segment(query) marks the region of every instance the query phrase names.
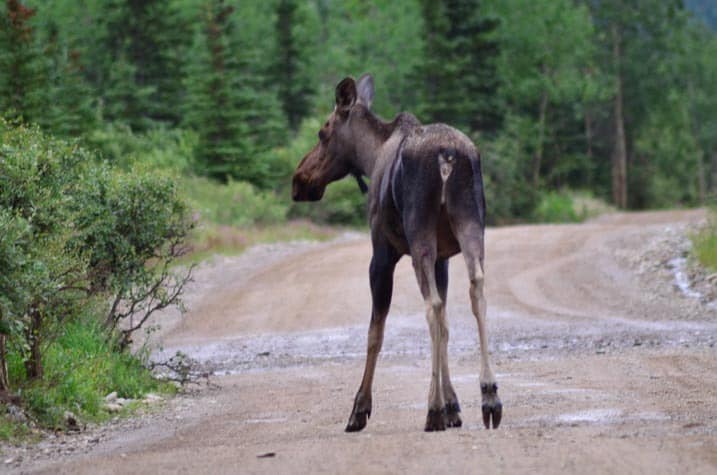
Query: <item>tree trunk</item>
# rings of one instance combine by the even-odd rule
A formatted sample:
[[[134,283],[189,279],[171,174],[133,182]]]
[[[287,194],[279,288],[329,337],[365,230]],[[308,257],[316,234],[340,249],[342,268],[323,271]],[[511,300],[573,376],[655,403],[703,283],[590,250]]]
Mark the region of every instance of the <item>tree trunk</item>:
[[[539,185],[540,171],[544,150],[545,125],[548,102],[548,91],[544,89],[541,99],[539,113],[538,134],[538,140],[537,149],[533,161],[533,184],[536,188]]]
[[[705,173],[704,168],[704,155],[701,151],[698,158],[697,169],[697,179],[698,185],[699,201],[700,205],[704,205],[706,201],[707,193],[707,189]]]
[[[586,153],[587,157],[591,159],[593,155],[592,144],[592,120],[591,116],[590,111],[586,109],[585,111],[584,118],[585,132],[586,144],[587,148]]]
[[[620,208],[627,208],[627,157],[624,124],[622,80],[620,63],[621,63],[620,35],[617,26],[613,24],[612,29],[613,53],[613,63],[615,71],[615,82],[616,88],[614,102],[615,138],[615,145],[612,157],[612,196],[614,204]]]
[[[712,152],[711,161],[711,171],[710,190],[710,194],[712,198],[717,197],[717,150]]]
[[[41,339],[40,334],[42,317],[40,311],[35,307],[33,307],[30,313],[30,323],[27,332],[27,338],[30,348],[30,354],[25,362],[26,371],[28,379],[40,379],[43,374],[43,370],[41,356]]]
[[[6,335],[0,333],[0,392],[5,391],[9,391],[9,384],[7,367],[6,352]]]

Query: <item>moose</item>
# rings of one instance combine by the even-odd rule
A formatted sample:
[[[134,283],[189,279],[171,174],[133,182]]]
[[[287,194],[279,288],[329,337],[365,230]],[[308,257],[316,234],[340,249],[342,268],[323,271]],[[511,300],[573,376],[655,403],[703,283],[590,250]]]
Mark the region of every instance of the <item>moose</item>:
[[[350,175],[354,176],[361,190],[368,193],[368,215],[373,253],[369,270],[372,305],[364,373],[346,429],[350,432],[360,431],[366,426],[372,407],[372,384],[377,359],[382,346],[385,323],[392,297],[394,268],[402,255],[410,255],[425,306],[431,341],[431,377],[425,431],[439,431],[462,425],[459,401],[450,379],[447,357],[448,330],[445,310],[448,279],[448,259],[461,252],[467,266],[472,310],[477,322],[481,356],[480,382],[483,420],[486,429],[499,427],[502,416],[502,404],[498,396],[496,380],[490,366],[487,343],[486,302],[484,295],[484,232],[486,215],[480,156],[472,141],[457,129],[441,123],[422,125],[411,113],[401,112],[390,122],[385,122],[371,111],[375,84],[371,75],[365,74],[357,81],[350,77],[343,79],[335,89],[335,108],[318,132],[318,142],[300,162],[293,175],[292,198],[296,201],[317,201],[321,199],[328,184]],[[362,177],[371,178],[368,187]]]

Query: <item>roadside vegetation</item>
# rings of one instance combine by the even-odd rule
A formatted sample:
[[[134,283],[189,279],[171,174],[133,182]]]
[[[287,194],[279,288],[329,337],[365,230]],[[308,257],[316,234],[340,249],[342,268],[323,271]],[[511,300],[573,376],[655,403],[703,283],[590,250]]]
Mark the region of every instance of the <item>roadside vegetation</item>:
[[[706,225],[696,233],[691,236],[692,246],[692,252],[697,261],[702,266],[713,272],[717,272],[717,209],[712,208]]]
[[[191,267],[173,268],[175,260],[185,253],[185,241],[193,225],[188,207],[178,194],[176,184],[166,177],[137,170],[125,171],[112,167],[73,142],[51,138],[34,126],[12,125],[0,119],[0,327],[0,402],[21,407],[27,416],[18,416],[16,421],[34,421],[42,427],[62,427],[66,410],[84,420],[100,420],[108,415],[101,404],[107,394],[114,391],[133,399],[145,392],[164,388],[142,364],[142,356],[128,353],[129,344],[144,330],[143,323],[155,312],[179,303],[182,288],[190,277]],[[0,436],[9,437],[17,431],[0,428]]]
[[[365,227],[366,202],[352,178],[331,185],[321,203],[291,203],[291,174],[300,158],[314,146],[318,129],[333,106],[334,86],[346,75],[374,74],[377,93],[374,109],[387,120],[403,109],[415,113],[422,122],[450,122],[472,137],[481,151],[490,225],[524,222],[577,222],[610,210],[702,205],[717,192],[717,11],[708,0],[665,1],[477,0],[332,2],[283,0],[231,2],[220,0],[156,0],[148,3],[119,0],[3,0],[0,9],[0,406],[20,407],[43,427],[58,427],[66,410],[87,421],[107,417],[100,398],[114,390],[123,398],[169,388],[151,378],[143,356],[128,351],[150,314],[179,303],[193,264],[214,252],[235,253],[255,243],[291,239],[328,239],[344,226]],[[699,259],[715,269],[714,224],[694,240]],[[0,440],[24,434],[23,424],[0,409]]]

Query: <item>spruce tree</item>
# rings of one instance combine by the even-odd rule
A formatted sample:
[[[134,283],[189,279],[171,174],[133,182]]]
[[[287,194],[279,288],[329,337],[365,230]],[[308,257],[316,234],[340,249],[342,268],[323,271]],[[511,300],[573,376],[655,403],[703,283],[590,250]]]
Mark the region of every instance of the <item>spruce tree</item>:
[[[314,79],[308,76],[308,50],[305,39],[298,32],[302,20],[296,0],[279,0],[276,9],[276,18],[275,29],[277,42],[276,61],[271,75],[278,87],[278,94],[290,127],[296,132],[301,120],[308,113],[312,96],[314,92],[312,86]]]
[[[422,0],[421,5],[424,22],[425,47],[423,60],[417,72],[422,99],[419,111],[422,120],[452,123],[465,130],[495,131],[499,127],[501,118],[500,105],[497,100],[498,80],[496,61],[498,50],[497,41],[490,35],[498,26],[497,20],[482,15],[479,0]]]
[[[80,135],[92,129],[96,122],[95,117],[95,94],[84,76],[84,67],[80,51],[72,46],[67,38],[63,37],[63,33],[53,21],[48,27],[48,39],[45,51],[45,55],[49,61],[48,90],[49,105],[46,112],[44,122],[49,130],[56,134],[68,137]]]
[[[144,130],[156,121],[176,125],[180,120],[177,104],[181,101],[181,63],[185,48],[185,38],[189,36],[187,26],[181,21],[174,5],[170,0],[109,0],[104,7],[104,38],[99,42],[108,51],[104,56],[103,72],[100,76],[102,83],[102,89],[107,108],[104,112],[108,119],[125,121],[135,130]],[[124,103],[115,103],[120,98]]]
[[[201,173],[219,180],[237,179],[248,181],[260,187],[267,186],[271,180],[272,164],[265,152],[279,143],[285,129],[281,108],[272,90],[267,87],[267,80],[261,73],[260,59],[254,46],[243,43],[236,31],[238,27],[234,14],[234,8],[225,4],[223,0],[209,0],[202,8],[203,23],[196,35],[185,74],[187,95],[184,107],[184,125],[198,131],[199,143],[196,151],[197,169]]]
[[[34,28],[31,21],[37,11],[24,5],[18,0],[7,0],[0,19],[0,114],[22,119],[28,122],[36,122],[41,120],[47,103],[46,88],[46,65],[37,41]]]

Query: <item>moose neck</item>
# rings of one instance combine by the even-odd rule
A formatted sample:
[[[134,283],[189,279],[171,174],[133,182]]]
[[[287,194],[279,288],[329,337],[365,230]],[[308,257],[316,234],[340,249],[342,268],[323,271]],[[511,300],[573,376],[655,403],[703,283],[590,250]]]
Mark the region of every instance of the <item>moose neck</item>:
[[[379,150],[391,135],[394,129],[393,124],[384,122],[369,110],[361,105],[352,118],[352,124],[355,152],[351,165],[363,175],[369,177],[372,175]]]

